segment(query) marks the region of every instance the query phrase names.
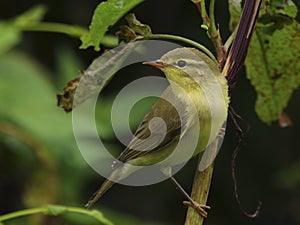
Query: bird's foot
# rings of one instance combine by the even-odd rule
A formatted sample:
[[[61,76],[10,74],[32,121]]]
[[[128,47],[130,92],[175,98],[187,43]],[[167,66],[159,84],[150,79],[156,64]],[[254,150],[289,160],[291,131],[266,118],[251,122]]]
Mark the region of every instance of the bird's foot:
[[[200,204],[194,201],[183,201],[183,204],[186,206],[191,207],[197,211],[197,213],[201,215],[202,217],[207,218],[208,212],[207,214],[206,210],[211,208],[211,207],[206,205]]]

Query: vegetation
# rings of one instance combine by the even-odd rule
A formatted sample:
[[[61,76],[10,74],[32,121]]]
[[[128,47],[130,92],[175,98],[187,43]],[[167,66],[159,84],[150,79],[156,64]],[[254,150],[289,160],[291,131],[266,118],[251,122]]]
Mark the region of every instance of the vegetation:
[[[122,42],[128,42],[143,39],[156,39],[171,40],[184,45],[198,48],[215,58],[223,68],[227,57],[227,52],[234,40],[244,1],[206,1],[175,1],[109,0],[101,2],[64,0],[42,5],[33,2],[5,1],[0,4],[0,103],[0,152],[1,178],[0,224],[120,224],[153,224],[184,224],[187,207],[182,205],[182,197],[168,181],[145,187],[129,187],[118,185],[108,193],[96,206],[97,210],[87,211],[83,207],[90,195],[101,183],[101,178],[88,167],[78,150],[73,136],[71,116],[57,107],[56,96],[68,82],[76,78],[98,55]],[[300,48],[299,2],[279,0],[263,1],[246,61],[246,67],[240,71],[238,80],[236,72],[231,84],[232,106],[242,118],[239,122],[244,131],[244,145],[236,160],[235,172],[239,190],[235,192],[231,174],[232,153],[239,141],[233,123],[228,124],[224,144],[216,160],[208,204],[212,206],[205,224],[300,224],[298,209],[299,202],[300,168],[298,145],[300,126],[298,103],[300,78],[299,70]],[[127,83],[143,74],[147,75],[154,73],[136,64],[119,72],[103,91],[97,109],[96,123],[101,137],[115,155],[124,147],[116,140],[110,121],[110,109],[116,93]],[[193,160],[175,176],[188,191],[192,186],[197,160]],[[260,215],[251,221],[241,213],[234,194],[239,194],[242,206],[249,212],[256,208],[258,199],[262,201]],[[132,127],[136,126],[147,111],[151,102],[146,100],[133,109]]]

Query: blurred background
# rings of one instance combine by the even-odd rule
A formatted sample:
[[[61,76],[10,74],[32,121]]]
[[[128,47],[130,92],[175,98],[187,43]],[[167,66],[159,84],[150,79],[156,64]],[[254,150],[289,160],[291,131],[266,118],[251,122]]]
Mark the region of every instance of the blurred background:
[[[72,130],[71,116],[56,106],[56,94],[61,92],[67,82],[79,75],[80,70],[86,69],[93,59],[101,54],[90,49],[79,50],[80,40],[60,34],[41,32],[24,32],[15,46],[0,53],[0,214],[51,203],[80,207],[84,205],[94,191],[99,187],[104,179],[90,168],[81,155],[76,145]],[[250,219],[241,214],[234,196],[234,189],[231,174],[231,164],[232,154],[238,142],[238,138],[231,123],[229,122],[223,146],[217,157],[208,203],[212,208],[204,224],[247,224],[251,225],[262,224],[300,224],[299,206],[300,202],[300,153],[299,149],[300,121],[299,90],[295,92],[286,111],[293,122],[293,126],[285,129],[279,128],[277,124],[267,125],[262,123],[255,114],[254,108],[256,95],[242,70],[239,81],[232,95],[232,105],[243,120],[242,125],[245,130],[249,127],[244,145],[237,159],[236,171],[240,200],[246,211],[253,212],[256,208],[259,200],[263,202],[259,218]],[[117,224],[155,224],[176,225],[183,224],[187,208],[182,205],[183,197],[168,180],[151,186],[137,187],[115,185],[95,206],[110,220]],[[150,0],[133,9],[138,19],[151,26],[154,33],[167,33],[181,35],[197,41],[213,49],[205,33],[200,27],[201,21],[195,6],[189,0]],[[44,4],[48,10],[44,21],[87,26],[99,1],[65,0],[61,1],[55,0],[44,1],[30,0],[25,1],[3,0],[0,4],[0,23],[16,16],[38,4]],[[113,79],[111,84],[104,90],[102,103],[97,105],[97,127],[107,146],[117,154],[124,147],[116,140],[110,124],[110,107],[114,97],[125,84],[141,76],[141,74],[162,76],[159,71],[138,65],[125,69]],[[221,28],[221,33],[224,40],[229,36],[228,24],[229,18],[226,1],[216,1],[216,16]],[[191,190],[197,159],[193,159],[175,176],[187,190]],[[85,217],[66,216],[57,218],[47,218],[47,222],[51,221],[55,224],[96,224]],[[147,100],[140,103],[139,110],[134,110],[132,125],[136,126],[149,107]],[[44,218],[29,218],[31,224],[47,224]],[[117,25],[109,30],[113,35],[125,21],[121,20]],[[7,224],[23,224],[27,219],[21,218]]]

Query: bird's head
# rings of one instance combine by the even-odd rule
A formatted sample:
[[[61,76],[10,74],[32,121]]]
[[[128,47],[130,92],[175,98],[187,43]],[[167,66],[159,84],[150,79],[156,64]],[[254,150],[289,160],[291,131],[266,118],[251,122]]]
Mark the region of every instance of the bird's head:
[[[159,59],[155,61],[148,62],[144,62],[144,64],[153,66],[163,71],[165,75],[169,80],[173,81],[181,86],[196,85],[200,86],[204,85],[208,85],[212,83],[218,82],[219,78],[224,80],[224,78],[219,71],[218,66],[213,60],[203,53],[193,48],[178,48],[170,51],[165,54]]]

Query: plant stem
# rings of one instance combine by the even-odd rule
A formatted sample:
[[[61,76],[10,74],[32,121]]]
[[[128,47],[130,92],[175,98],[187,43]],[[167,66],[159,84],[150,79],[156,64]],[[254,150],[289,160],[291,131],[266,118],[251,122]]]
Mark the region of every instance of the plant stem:
[[[209,11],[210,26],[209,27],[209,33],[211,40],[213,43],[217,54],[217,58],[219,63],[220,68],[222,69],[225,63],[227,53],[224,47],[220,33],[220,32],[219,28],[217,28],[215,20],[214,10],[215,8],[215,0],[210,0]]]
[[[32,208],[34,209],[29,209],[25,210],[17,211],[0,216],[0,222],[1,222],[17,218],[25,216],[33,215],[34,214],[43,213],[44,211],[44,209],[42,208]]]
[[[55,205],[48,205],[40,207],[24,210],[14,212],[10,213],[0,216],[0,223],[9,220],[15,219],[21,217],[28,216],[41,213],[45,215],[57,216],[58,215],[65,213],[73,213],[86,215],[93,218],[102,223],[108,225],[112,225],[112,222],[111,222],[104,217],[99,211],[93,210],[88,210],[80,208],[63,206]]]
[[[88,34],[88,30],[85,28],[80,26],[70,25],[58,23],[45,22],[28,24],[23,24],[15,22],[14,26],[23,31],[29,31],[48,32],[59,33],[68,35],[76,38],[80,38],[85,35]],[[118,45],[118,41],[117,37],[110,35],[105,35],[102,40],[101,43],[102,44],[109,47],[114,47]]]
[[[206,205],[210,188],[213,173],[214,165],[214,160],[220,148],[223,141],[226,128],[226,124],[224,124],[218,135],[214,141],[206,148],[206,152],[199,156],[199,160],[193,183],[191,198],[198,203],[202,205]],[[189,208],[187,214],[186,219],[184,225],[203,225],[204,218],[196,212],[193,208]],[[204,165],[209,165],[204,171],[200,171]],[[201,164],[201,168],[200,167]]]
[[[209,11],[209,16],[207,13],[205,4],[205,0],[192,0],[193,2],[197,7],[202,19],[202,23],[203,23],[201,27],[205,28],[209,37],[213,43],[215,50],[216,51],[220,69],[222,69],[225,63],[226,59],[226,51],[223,45],[222,40],[220,33],[219,28],[217,28],[215,21],[214,11],[215,7],[215,0],[210,0]]]
[[[194,41],[187,38],[186,38],[179,36],[167,34],[152,34],[146,38],[153,39],[166,39],[171,40],[180,41],[195,47],[206,53],[206,54],[216,62],[217,62],[215,57],[211,52],[211,51],[204,46],[200,44],[199,43]]]
[[[208,29],[210,21],[206,11],[205,2],[205,0],[191,0],[196,6],[201,16],[203,23],[204,26],[206,30]]]
[[[215,5],[215,0],[210,0],[209,10],[210,26],[210,34],[216,34],[217,32],[215,21],[214,11]]]
[[[41,23],[34,23],[27,25],[29,24],[24,25],[16,23],[15,25],[20,29],[24,31],[34,31],[49,32],[60,33],[65,34],[70,36],[79,38],[80,37],[88,32],[88,30],[82,27],[78,26],[62,24],[58,23],[43,22]]]
[[[237,33],[230,51],[229,56],[226,60],[225,66],[222,71],[223,75],[227,76],[230,87],[232,88],[237,78],[237,74],[244,62],[247,52],[258,14],[261,2],[261,0],[246,0],[242,15],[241,21],[237,29]],[[213,169],[213,163],[203,172],[197,170],[196,172],[193,185],[192,196],[193,200],[201,204],[206,204],[207,198],[212,177]],[[194,209],[189,209],[186,218],[185,225],[203,225],[203,218],[196,213]],[[212,15],[214,1],[210,6],[210,14]],[[215,44],[212,36],[211,38],[218,53],[218,46]],[[227,45],[232,41],[232,39],[230,39]],[[221,40],[220,36],[216,39]],[[219,33],[218,29],[215,30]],[[225,50],[224,46],[222,45],[224,50]],[[218,58],[220,63],[219,57],[219,53]],[[222,68],[222,65],[219,66]],[[196,1],[199,2],[200,0]]]
[[[207,25],[205,26],[210,27],[210,20],[208,15],[206,11],[205,0],[201,0],[200,3],[201,11],[201,15],[204,25]]]
[[[212,177],[214,165],[214,163],[213,163],[204,171],[199,171],[197,168],[195,175],[192,190],[191,198],[196,201],[200,204],[206,204],[209,192]],[[203,224],[204,218],[196,212],[193,208],[189,207],[184,225],[199,225]],[[199,162],[201,159],[201,157],[199,157]]]

